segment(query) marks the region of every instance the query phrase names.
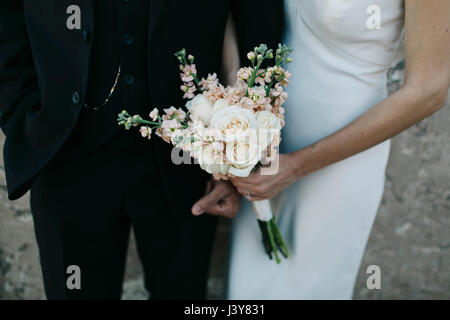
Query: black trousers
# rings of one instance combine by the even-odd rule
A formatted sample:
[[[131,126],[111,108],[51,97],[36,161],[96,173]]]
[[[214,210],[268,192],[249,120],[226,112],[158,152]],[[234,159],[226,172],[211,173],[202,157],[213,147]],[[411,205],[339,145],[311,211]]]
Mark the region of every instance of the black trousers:
[[[167,196],[163,191],[160,173],[155,156],[153,143],[138,137],[130,132],[124,132],[94,152],[82,152],[74,150],[59,158],[37,177],[31,191],[31,204],[40,256],[46,294],[48,299],[119,299],[121,295],[130,226],[134,230],[138,251],[145,274],[145,286],[153,299],[204,299],[210,255],[217,220],[210,216],[193,217],[188,211],[181,223],[169,208]],[[80,267],[81,289],[69,289],[67,281],[74,273],[70,266]]]

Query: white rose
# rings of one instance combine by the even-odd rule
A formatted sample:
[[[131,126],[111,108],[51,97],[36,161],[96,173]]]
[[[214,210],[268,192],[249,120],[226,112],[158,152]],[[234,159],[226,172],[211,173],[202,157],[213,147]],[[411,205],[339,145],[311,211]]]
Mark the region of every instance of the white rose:
[[[268,111],[260,111],[255,114],[257,122],[259,134],[259,144],[262,150],[263,149],[267,148],[272,142],[279,134],[282,127],[281,120],[277,117],[272,112]]]
[[[249,110],[233,105],[223,109],[213,114],[211,120],[210,127],[220,130],[226,142],[244,137],[248,135],[252,131],[256,132],[257,128],[257,122],[255,117],[253,113]]]
[[[260,149],[257,142],[256,132],[253,131],[254,134],[250,134],[243,138],[236,140],[227,142],[226,147],[226,156],[227,160],[231,165],[229,173],[235,176],[242,177],[246,177],[250,174],[252,170],[260,160]]]
[[[202,94],[199,94],[186,104],[187,109],[189,110],[191,119],[195,121],[202,121],[207,127],[210,123],[210,121],[213,114],[213,103]]]
[[[216,174],[218,173],[223,175],[227,175],[230,165],[225,163],[224,159],[218,151],[213,144],[206,144],[201,147],[198,158],[199,163],[201,168],[211,174]]]
[[[228,102],[224,99],[220,99],[216,101],[213,108],[213,112],[215,113],[229,106]]]

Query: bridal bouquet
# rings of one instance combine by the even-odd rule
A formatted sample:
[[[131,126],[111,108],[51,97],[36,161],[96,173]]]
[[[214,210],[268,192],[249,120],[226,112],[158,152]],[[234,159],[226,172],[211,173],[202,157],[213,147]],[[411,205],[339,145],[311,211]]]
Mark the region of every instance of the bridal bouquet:
[[[284,112],[283,105],[287,98],[287,94],[284,90],[289,81],[290,73],[284,69],[285,64],[291,62],[289,55],[292,51],[289,47],[280,44],[275,52],[263,44],[247,54],[251,67],[243,67],[238,71],[236,83],[232,86],[225,87],[219,83],[216,74],[210,74],[205,78],[199,78],[193,56],[187,54],[185,48],[174,55],[180,64],[183,98],[188,99],[186,109],[171,107],[160,112],[156,107],[151,111],[147,120],[138,115],[129,115],[125,110],[118,115],[118,123],[126,128],[139,127],[142,137],[150,139],[154,133],[165,141],[186,152],[206,171],[218,179],[227,179],[234,176],[246,177],[259,167],[264,168],[273,161],[278,154],[277,149],[280,142],[280,132],[284,124]],[[253,201],[254,210],[262,233],[263,247],[270,258],[275,257],[276,262],[280,263],[279,253],[287,258],[289,254],[272,213],[269,200]],[[266,69],[262,67],[264,61],[274,59],[274,64]]]

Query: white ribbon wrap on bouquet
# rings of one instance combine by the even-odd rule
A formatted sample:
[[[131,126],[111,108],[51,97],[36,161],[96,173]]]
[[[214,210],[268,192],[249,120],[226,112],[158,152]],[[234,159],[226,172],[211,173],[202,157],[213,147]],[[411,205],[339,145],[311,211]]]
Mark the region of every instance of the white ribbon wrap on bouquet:
[[[266,222],[270,221],[273,217],[270,201],[270,200],[267,199],[265,200],[256,201],[252,202],[255,214],[258,220]]]

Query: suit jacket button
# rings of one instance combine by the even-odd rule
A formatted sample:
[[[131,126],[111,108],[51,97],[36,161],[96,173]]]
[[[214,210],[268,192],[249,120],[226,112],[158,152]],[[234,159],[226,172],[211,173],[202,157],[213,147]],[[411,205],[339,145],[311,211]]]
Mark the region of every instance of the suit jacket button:
[[[125,44],[130,45],[132,44],[134,40],[133,39],[132,35],[127,33],[127,34],[124,35],[123,38]]]
[[[126,84],[130,85],[134,83],[134,79],[133,75],[129,74],[127,74],[124,76],[124,80]]]
[[[75,91],[72,96],[72,102],[76,105],[78,105],[80,102],[80,96],[79,92]]]

